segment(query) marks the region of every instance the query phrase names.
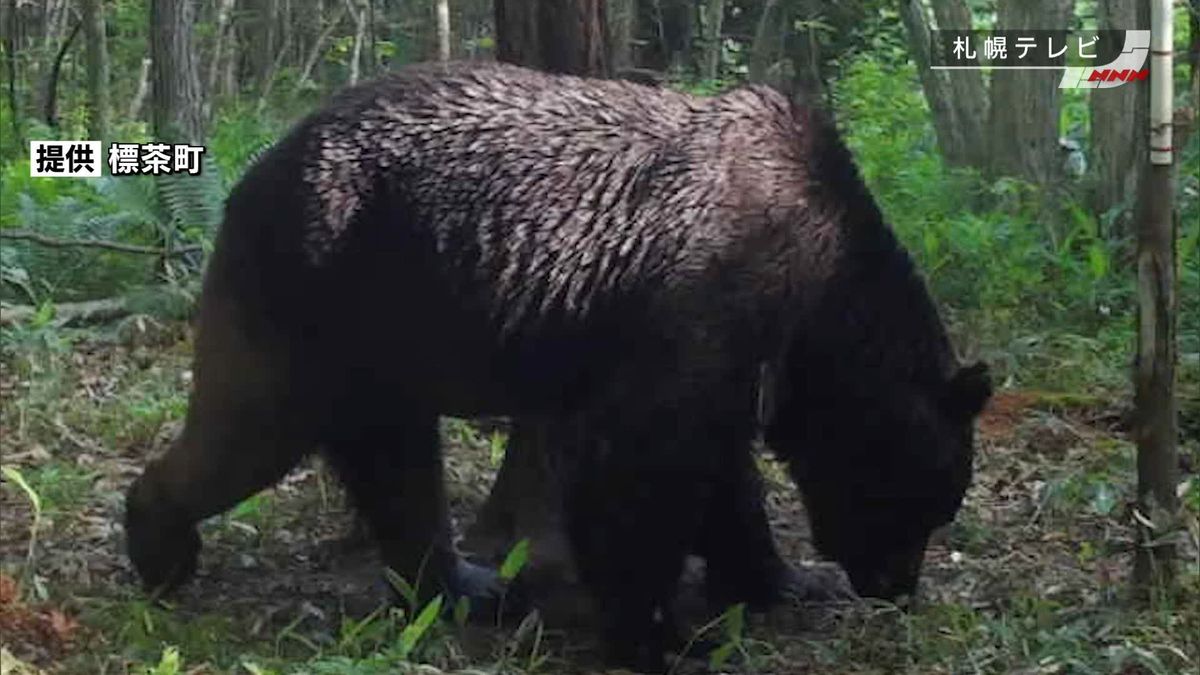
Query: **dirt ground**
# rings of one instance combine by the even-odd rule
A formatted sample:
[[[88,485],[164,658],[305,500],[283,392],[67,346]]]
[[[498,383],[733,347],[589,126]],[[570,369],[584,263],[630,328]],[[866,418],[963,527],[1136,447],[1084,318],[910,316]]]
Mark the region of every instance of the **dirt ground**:
[[[384,596],[373,553],[356,532],[338,487],[315,459],[292,472],[279,486],[202,526],[205,544],[199,575],[162,609],[150,606],[138,591],[122,547],[121,498],[150,453],[160,451],[178,429],[187,380],[187,344],[136,345],[84,340],[41,361],[6,354],[0,368],[4,431],[0,443],[4,466],[15,470],[30,490],[8,472],[0,496],[0,634],[4,672],[149,672],[163,644],[179,645],[184,673],[247,672],[245,653],[283,673],[319,653],[348,654],[371,643],[347,643],[347,619],[367,616]],[[1200,665],[1200,625],[1195,565],[1198,530],[1193,516],[1182,526],[1183,588],[1163,609],[1121,618],[1132,547],[1129,504],[1134,466],[1120,399],[1060,396],[1035,391],[999,391],[980,423],[976,480],[957,522],[937,535],[928,553],[919,611],[902,618],[894,607],[865,605],[786,607],[751,619],[738,644],[740,670],[748,672],[1091,672],[1092,664],[1112,662],[1110,672],[1185,672]],[[497,468],[488,437],[461,423],[446,424],[451,508],[461,530],[482,502]],[[431,661],[444,671],[493,667],[519,644],[527,627],[466,628]],[[764,460],[774,532],[785,555],[796,563],[816,564],[801,505],[778,464]],[[565,631],[547,623],[540,646],[545,662],[500,662],[499,671],[595,672],[595,645],[585,628]],[[1180,494],[1198,486],[1185,470]],[[683,665],[677,672],[703,671],[700,662]],[[712,616],[692,613],[697,625]]]

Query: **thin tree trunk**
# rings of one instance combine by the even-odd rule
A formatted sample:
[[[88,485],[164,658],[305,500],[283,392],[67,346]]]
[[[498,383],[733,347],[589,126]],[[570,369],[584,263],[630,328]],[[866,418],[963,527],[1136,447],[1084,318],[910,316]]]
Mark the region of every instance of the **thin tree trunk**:
[[[13,136],[19,148],[24,146],[21,121],[24,113],[18,94],[17,86],[18,76],[17,60],[16,56],[18,45],[21,41],[18,28],[20,24],[18,14],[16,0],[10,0],[7,16],[7,23],[5,39],[6,63],[8,79],[8,100],[10,107]]]
[[[988,111],[987,89],[980,71],[965,69],[943,71],[949,86],[946,104],[950,109],[953,117],[956,138],[962,139],[958,154],[963,164],[982,169],[988,163],[987,144],[981,140],[985,138],[985,127]],[[970,30],[973,26],[971,11],[963,0],[933,0],[932,5],[937,28],[943,30]]]
[[[60,77],[62,64],[71,45],[78,34],[82,24],[77,21],[62,43],[53,62],[47,78],[44,111],[44,120],[49,127],[55,130],[58,126],[57,101],[58,84]]]
[[[1130,233],[1134,202],[1147,164],[1147,132],[1148,100],[1146,87],[1126,85],[1114,88],[1092,90],[1090,96],[1092,165],[1095,177],[1091,208],[1101,223],[1110,222],[1104,216],[1114,209],[1121,210],[1112,221],[1107,236],[1117,238]],[[1150,25],[1147,3],[1136,3],[1131,0],[1097,0],[1097,20],[1099,29],[1145,29]]]
[[[226,45],[228,41],[230,28],[230,15],[237,0],[217,0],[215,36],[213,50],[209,66],[209,70],[206,80],[207,86],[206,90],[211,98],[218,89],[219,79],[225,56]]]
[[[153,134],[158,141],[200,143],[203,138],[202,98],[195,56],[194,33],[195,0],[151,0],[152,119]]]
[[[438,50],[438,58],[440,62],[445,62],[449,61],[451,56],[450,21],[449,0],[436,0],[436,23]]]
[[[308,55],[305,59],[300,75],[297,81],[297,90],[311,79],[312,72],[324,52],[324,46],[345,15],[347,10],[344,5],[331,21],[327,23],[316,38]]]
[[[368,76],[374,76],[377,68],[378,60],[376,38],[376,19],[375,0],[365,0],[367,4],[367,46],[366,71]]]
[[[152,60],[149,58],[143,58],[140,67],[137,87],[134,95],[131,100],[127,115],[129,120],[134,120],[139,119],[147,96],[149,92],[150,85],[149,81]]]
[[[291,48],[292,31],[285,31],[282,44],[267,73],[267,77],[264,80],[265,83],[259,95],[258,108],[260,112],[266,107],[276,79],[276,75],[282,66],[282,64]]]
[[[360,67],[361,55],[366,29],[366,13],[363,7],[359,4],[359,0],[346,0],[347,9],[351,12],[355,27],[349,64],[349,72],[348,83],[352,86],[358,82],[360,75]]]
[[[106,140],[109,132],[110,97],[109,82],[109,63],[106,39],[106,26],[102,0],[83,0],[83,18],[87,55],[87,73],[89,108],[89,137],[93,140]]]
[[[252,81],[259,92],[264,88],[276,52],[275,45],[277,41],[276,20],[277,0],[246,0],[247,9],[246,14],[248,19],[243,22],[248,60]]]
[[[950,85],[943,71],[930,69],[930,34],[925,6],[921,0],[901,0],[900,12],[908,38],[910,55],[917,68],[925,97],[931,111],[933,124],[940,150],[947,164],[959,166],[969,164],[967,148],[970,143],[978,143],[978,137],[971,139],[964,138],[951,103]]]
[[[797,26],[797,32],[790,52],[793,64],[793,89],[815,101],[824,101],[828,93],[821,72],[821,49],[818,30],[811,26],[810,22],[821,18],[824,10],[824,3],[814,0],[807,0],[796,5],[793,12],[784,12],[784,20],[779,22],[768,32],[778,36],[778,42],[781,46],[785,44],[784,36],[788,26]],[[771,63],[764,74],[764,81],[775,86],[784,86],[788,84],[782,73]]]
[[[775,48],[776,42],[774,35],[778,27],[776,12],[779,4],[778,0],[764,0],[762,12],[756,25],[755,33],[751,44],[748,67],[749,71],[749,79],[753,82],[762,82],[766,80],[767,72],[775,60]]]
[[[1062,74],[1055,70],[1019,70],[999,69],[992,77],[989,135],[991,142],[991,170],[996,174],[1014,176],[1038,185],[1050,185],[1061,177],[1061,161],[1058,147],[1061,92],[1057,85]],[[1000,0],[997,24],[1000,29],[1040,29],[1050,26],[1068,26],[1073,8],[1073,0]]]
[[[702,67],[701,74],[704,79],[715,80],[719,75],[722,50],[722,33],[725,9],[725,0],[706,0],[699,5],[701,34],[703,46],[701,63]]]
[[[1138,519],[1139,545],[1135,553],[1134,580],[1135,588],[1143,593],[1170,583],[1174,576],[1175,550],[1172,533],[1178,526],[1178,499],[1175,491],[1178,475],[1175,375],[1176,360],[1175,231],[1173,214],[1172,85],[1172,58],[1171,3],[1167,0],[1153,0],[1151,59],[1149,167],[1143,178],[1140,193],[1140,221],[1137,234],[1138,342],[1135,370],[1135,436],[1138,447]]]

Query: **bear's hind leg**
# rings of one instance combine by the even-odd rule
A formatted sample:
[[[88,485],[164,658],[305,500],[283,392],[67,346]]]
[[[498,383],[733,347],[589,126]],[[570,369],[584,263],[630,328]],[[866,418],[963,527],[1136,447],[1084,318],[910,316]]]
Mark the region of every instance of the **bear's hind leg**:
[[[405,410],[402,402],[386,409],[372,408],[370,403],[347,406],[354,411],[339,420],[333,433],[324,440],[324,452],[346,487],[353,505],[366,517],[386,565],[415,587],[423,599],[443,590],[454,597],[465,596],[484,605],[496,600],[501,589],[496,572],[464,560],[454,549],[445,493],[437,414]]]

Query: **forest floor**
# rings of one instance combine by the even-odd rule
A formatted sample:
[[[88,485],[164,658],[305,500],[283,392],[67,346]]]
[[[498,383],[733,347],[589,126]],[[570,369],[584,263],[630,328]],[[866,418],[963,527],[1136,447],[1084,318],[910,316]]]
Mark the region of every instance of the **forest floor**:
[[[0,455],[6,468],[0,505],[0,672],[8,673],[173,673],[597,672],[594,638],[584,629],[565,631],[537,618],[497,628],[437,623],[422,635],[408,630],[399,612],[372,612],[382,594],[371,550],[349,535],[354,529],[340,492],[319,462],[306,463],[276,487],[205,523],[200,575],[164,606],[149,603],[138,589],[122,548],[121,508],[124,490],[146,461],[177,432],[185,409],[190,347],[182,328],[135,317],[108,335],[16,328],[7,336],[0,368]],[[797,673],[1178,673],[1200,669],[1199,480],[1192,473],[1197,454],[1195,434],[1185,447],[1181,488],[1188,516],[1179,529],[1183,559],[1178,589],[1138,604],[1128,598],[1134,454],[1127,434],[1125,397],[1000,390],[981,422],[976,480],[955,523],[936,536],[927,557],[920,609],[907,615],[885,605],[783,607],[740,623],[730,614],[708,634],[732,654],[720,672]],[[445,423],[452,508],[461,526],[482,502],[498,465],[497,444],[464,421]],[[797,562],[814,560],[799,500],[777,464],[763,460],[775,533],[787,557]],[[706,664],[684,661],[676,673],[702,672]]]

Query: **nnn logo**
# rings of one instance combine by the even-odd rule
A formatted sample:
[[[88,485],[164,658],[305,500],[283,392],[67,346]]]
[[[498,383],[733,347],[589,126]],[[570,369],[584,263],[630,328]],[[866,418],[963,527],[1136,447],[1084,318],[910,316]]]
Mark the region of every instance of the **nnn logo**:
[[[1095,69],[1088,78],[1088,82],[1120,82],[1141,81],[1146,79],[1149,73],[1148,69],[1135,70],[1127,69]]]
[[[1125,32],[1122,51],[1114,60],[1098,68],[1073,66],[1065,68],[1058,87],[1063,88],[1107,89],[1124,85],[1125,83],[1147,80],[1148,70],[1144,68],[1149,51],[1150,41],[1150,30],[1131,30]]]

